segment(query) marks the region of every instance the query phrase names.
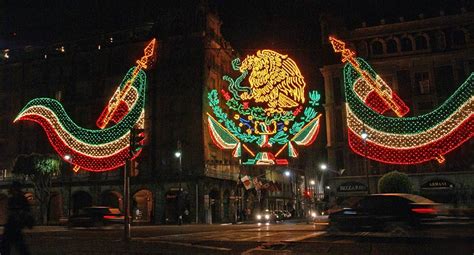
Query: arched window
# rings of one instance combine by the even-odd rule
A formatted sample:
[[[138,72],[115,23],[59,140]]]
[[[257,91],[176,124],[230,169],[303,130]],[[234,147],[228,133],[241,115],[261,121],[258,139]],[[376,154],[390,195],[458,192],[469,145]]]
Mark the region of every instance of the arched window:
[[[444,50],[446,47],[446,39],[444,33],[441,31],[437,31],[434,35],[434,40],[432,40],[434,45],[433,46],[434,49],[440,50]]]
[[[403,37],[401,40],[401,50],[402,52],[411,51],[413,50],[413,47],[411,39],[407,37]]]
[[[396,53],[398,52],[398,48],[397,41],[394,39],[389,39],[386,41],[387,49],[387,53]]]
[[[417,50],[423,50],[428,49],[428,43],[426,37],[422,35],[420,35],[415,38],[416,51]]]
[[[371,47],[373,56],[374,55],[379,55],[383,54],[383,45],[381,41],[375,40],[377,41],[372,42]]]
[[[368,56],[368,52],[367,43],[365,41],[361,41],[357,43],[357,47],[356,47],[358,55],[362,57],[366,57]]]
[[[464,31],[462,30],[456,30],[452,32],[452,40],[454,45],[462,45],[466,44],[466,40]]]

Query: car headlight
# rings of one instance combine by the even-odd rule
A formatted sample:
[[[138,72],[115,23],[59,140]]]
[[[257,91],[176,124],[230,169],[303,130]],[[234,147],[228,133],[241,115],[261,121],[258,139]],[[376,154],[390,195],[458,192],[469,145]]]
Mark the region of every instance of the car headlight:
[[[266,214],[265,217],[266,220],[270,219],[270,215],[268,214]]]
[[[256,216],[257,220],[260,220],[262,217],[263,216],[259,214],[257,215]]]
[[[311,215],[314,219],[317,215],[316,212],[312,212]]]

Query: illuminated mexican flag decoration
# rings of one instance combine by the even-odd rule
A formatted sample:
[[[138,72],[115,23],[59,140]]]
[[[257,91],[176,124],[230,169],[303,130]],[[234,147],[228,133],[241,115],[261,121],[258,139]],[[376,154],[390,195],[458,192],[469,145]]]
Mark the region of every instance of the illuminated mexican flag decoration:
[[[211,137],[216,146],[222,149],[233,150],[233,156],[242,158],[242,164],[269,165],[288,165],[288,157],[298,157],[295,145],[310,146],[318,135],[320,124],[320,116],[316,110],[320,99],[320,94],[316,91],[310,91],[306,96],[305,91],[306,83],[295,62],[287,56],[271,50],[261,50],[254,55],[248,56],[241,62],[239,58],[232,61],[233,69],[240,72],[240,76],[234,78],[227,76],[222,77],[229,84],[227,89],[211,90],[208,94],[209,104],[212,110],[208,115],[208,128]]]
[[[343,42],[334,38],[330,38],[333,47],[336,52],[342,52],[343,62],[348,62],[344,68],[344,75],[346,99],[346,111],[348,130],[348,142],[354,152],[380,162],[392,164],[416,164],[435,159],[440,163],[444,161],[444,155],[448,153],[473,137],[474,133],[474,72],[441,106],[426,114],[414,117],[403,117],[409,110],[401,100],[363,59],[355,58],[355,54],[344,46]],[[388,117],[380,114],[389,110],[393,111],[398,117]],[[360,135],[365,132],[367,136],[365,141]]]
[[[123,165],[130,156],[137,157],[139,153],[131,155],[129,151],[130,141],[130,129],[134,128],[144,128],[145,104],[146,74],[143,70],[147,68],[147,64],[154,55],[155,38],[145,48],[143,57],[137,61],[137,65],[133,67],[128,71],[120,85],[97,121],[98,129],[88,129],[80,127],[68,116],[63,107],[58,101],[48,98],[37,98],[30,101],[20,112],[14,121],[27,120],[36,122],[42,126],[50,142],[58,154],[68,162],[74,165],[74,171],[81,169],[95,172],[113,170]]]

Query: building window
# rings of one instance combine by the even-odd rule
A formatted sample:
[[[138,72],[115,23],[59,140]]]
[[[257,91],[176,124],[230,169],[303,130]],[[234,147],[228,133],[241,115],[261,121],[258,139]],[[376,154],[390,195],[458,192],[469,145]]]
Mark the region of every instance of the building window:
[[[436,90],[437,94],[442,97],[446,97],[449,95],[451,95],[455,88],[454,83],[454,79],[453,70],[452,66],[442,66],[434,68]]]
[[[372,42],[371,47],[373,56],[374,55],[379,55],[383,54],[383,46],[382,42],[377,40],[377,41]]]
[[[424,50],[428,49],[428,43],[426,37],[422,35],[420,35],[415,38],[416,51],[417,50]]]
[[[415,73],[415,84],[417,87],[417,94],[430,94],[431,92],[430,84],[429,73],[427,72],[419,72]]]
[[[444,33],[441,31],[439,31],[435,33],[433,43],[434,41],[434,43],[433,47],[438,50],[444,50],[446,47],[446,41]]]
[[[396,53],[398,52],[398,48],[397,41],[394,39],[388,39],[386,45],[387,43],[387,53],[391,54],[392,53]]]
[[[452,37],[453,45],[464,45],[466,44],[466,40],[464,31],[462,30],[455,30],[454,32],[453,30]]]
[[[368,52],[367,43],[364,41],[362,41],[357,43],[357,51],[358,55],[362,57],[366,57],[368,56]]]
[[[4,169],[0,170],[0,180],[5,180],[7,176],[7,169]]]
[[[401,98],[407,99],[411,97],[410,95],[411,93],[411,84],[410,71],[408,70],[400,70],[396,72],[398,87],[399,94]]]
[[[403,52],[412,51],[413,49],[412,41],[411,39],[407,37],[403,37],[401,40],[401,51]]]

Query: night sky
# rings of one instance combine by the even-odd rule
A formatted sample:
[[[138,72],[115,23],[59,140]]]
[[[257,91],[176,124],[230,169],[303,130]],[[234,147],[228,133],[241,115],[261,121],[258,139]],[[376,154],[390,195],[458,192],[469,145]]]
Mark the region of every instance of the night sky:
[[[217,10],[223,22],[222,30],[226,39],[237,49],[270,47],[302,49],[315,47],[315,43],[319,43],[319,13],[327,13],[343,17],[348,27],[358,27],[364,20],[368,25],[377,24],[383,17],[388,23],[398,21],[399,16],[404,16],[406,21],[416,19],[420,13],[424,13],[425,17],[438,16],[441,9],[445,11],[446,15],[453,13],[459,13],[462,6],[472,11],[474,1],[460,0],[329,0],[208,0],[210,7]],[[0,6],[0,35],[3,43],[10,40],[15,31],[17,41],[32,44],[43,44],[87,36],[101,32],[110,32],[147,22],[153,22],[169,8],[192,8],[188,3],[197,1],[191,0],[141,0],[137,1],[87,0],[76,1],[68,0],[3,0]],[[4,44],[0,48],[5,48]]]

